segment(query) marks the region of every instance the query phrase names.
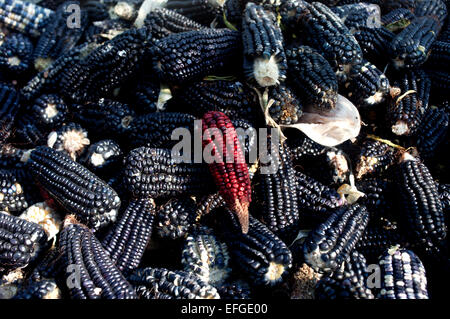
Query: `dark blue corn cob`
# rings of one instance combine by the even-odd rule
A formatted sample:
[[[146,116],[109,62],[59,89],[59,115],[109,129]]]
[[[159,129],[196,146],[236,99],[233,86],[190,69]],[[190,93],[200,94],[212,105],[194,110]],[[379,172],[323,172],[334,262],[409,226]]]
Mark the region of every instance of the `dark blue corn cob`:
[[[216,0],[168,0],[165,5],[165,8],[170,9],[199,23],[209,26],[214,19],[222,14],[223,10],[223,5],[224,1]]]
[[[115,101],[101,98],[95,102],[89,102],[83,105],[73,105],[71,110],[75,121],[79,123],[98,138],[108,138],[129,139],[128,137],[131,131],[131,123],[136,117],[135,112],[126,104]]]
[[[99,241],[89,229],[85,225],[78,223],[73,215],[69,215],[65,221],[65,225],[60,235],[59,244],[59,250],[64,266],[64,276],[66,280],[66,284],[72,299],[136,299],[136,294],[131,284],[127,281],[106,252]]]
[[[132,270],[138,267],[152,233],[153,223],[155,215],[155,205],[152,199],[139,199],[135,200],[131,200],[126,208],[101,242],[105,250],[109,255],[111,260],[120,271],[127,272]]]
[[[277,123],[281,125],[288,125],[297,123],[299,119],[303,113],[303,106],[301,102],[290,88],[284,85],[278,85],[269,89],[269,99],[271,99],[275,102],[269,107],[269,113],[273,120]]]
[[[47,236],[43,228],[39,225],[25,220],[18,217],[12,216],[4,212],[0,212],[0,270],[22,268],[28,265],[28,263],[36,259],[41,250],[47,242]]]
[[[434,41],[431,47],[431,51],[427,61],[426,64],[427,67],[437,68],[438,69],[447,65],[449,65],[450,61],[450,41],[448,42],[441,41],[437,40],[438,41]]]
[[[115,36],[128,30],[130,26],[128,22],[121,19],[105,19],[107,20],[97,21],[93,22],[92,25],[88,26],[85,31],[83,35],[86,42],[91,43],[91,42],[100,44],[111,39]]]
[[[40,72],[31,79],[21,90],[22,95],[26,100],[30,101],[45,93],[55,93],[60,84],[62,75],[70,66],[70,65],[80,63],[82,57],[95,47],[89,43],[84,43],[70,50],[57,59],[46,69]]]
[[[254,1],[246,0],[226,0],[223,6],[224,13],[223,14],[227,21],[231,24],[237,29],[240,30],[242,23],[243,13],[247,4],[250,2],[252,2],[263,7],[267,10],[275,13],[277,9],[280,5],[282,1],[278,0],[252,0]]]
[[[203,282],[199,277],[184,271],[172,271],[162,268],[149,268],[138,269],[133,272],[128,278],[131,284],[134,286],[139,299],[219,299],[220,297],[216,289],[212,286]]]
[[[224,240],[228,247],[232,261],[235,265],[249,281],[252,285],[261,286],[273,286],[281,282],[292,265],[292,255],[286,244],[274,234],[262,223],[250,216],[248,233],[242,233],[238,220],[230,211],[226,211],[227,217],[225,224],[221,230],[223,235],[222,240]]]
[[[344,262],[343,267],[329,275],[322,277],[316,286],[315,293],[315,298],[320,299],[374,299],[374,296],[370,288],[368,288],[368,278],[369,274],[366,260],[363,255],[354,250],[350,255],[349,260]]]
[[[295,171],[297,183],[296,189],[298,200],[298,208],[318,212],[326,212],[343,205],[345,201],[335,190],[300,172]]]
[[[298,194],[295,190],[299,187],[292,161],[287,150],[280,144],[278,152],[272,152],[274,155],[266,165],[277,165],[277,170],[274,172],[259,174],[259,182],[255,191],[261,205],[261,209],[257,208],[258,214],[266,226],[276,235],[283,239],[287,238],[294,239],[295,237],[299,222]]]
[[[262,6],[249,2],[245,7],[242,20],[242,39],[244,54],[244,72],[248,83],[254,83],[260,87],[275,86],[286,79],[287,65],[286,58],[283,46],[283,36],[280,28],[277,23],[275,14],[264,10]]]
[[[68,10],[68,6],[73,5],[79,5],[79,3],[75,1],[68,1],[59,6],[50,22],[45,27],[36,45],[33,55],[34,66],[37,71],[41,71],[45,69],[54,62],[54,60],[75,46],[81,37],[87,24],[87,15],[85,11],[81,10],[80,13],[80,26],[74,28],[69,25],[68,21],[73,13],[71,10]]]
[[[427,60],[432,44],[436,39],[441,27],[441,25],[437,18],[427,16],[414,19],[409,25],[393,38],[389,45],[389,53],[395,68],[414,68],[422,64]]]
[[[360,64],[356,65],[352,68],[348,82],[344,84],[345,88],[348,92],[347,94],[348,98],[358,106],[369,106],[378,104],[384,101],[390,90],[389,80],[375,65],[365,60]]]
[[[338,16],[331,11],[326,5],[318,2],[309,3],[302,1],[286,1],[281,8],[282,23],[294,32],[301,31],[300,38],[304,40],[304,43],[316,49],[331,65],[339,76],[345,78],[350,70],[352,65],[360,63],[362,58],[362,52],[356,40]]]
[[[86,13],[88,17],[89,21],[97,22],[98,21],[103,21],[109,18],[110,18],[111,12],[108,7],[110,6],[108,2],[112,3],[109,1],[102,1],[102,2],[94,0],[89,0],[85,1],[81,1],[81,10],[86,12]],[[127,22],[129,21],[123,20],[121,20]]]
[[[35,100],[33,104],[30,108],[30,113],[38,126],[48,128],[54,128],[61,124],[65,121],[68,111],[68,107],[64,101],[59,95],[55,94],[44,94]]]
[[[440,21],[441,25],[443,25],[447,16],[448,10],[447,6],[445,2],[441,0],[416,0],[416,5],[413,11],[415,16],[419,17],[430,16],[436,18]]]
[[[205,196],[200,199],[197,203],[196,214],[197,218],[200,218],[208,214],[218,208],[225,207],[226,205],[225,201],[218,191],[217,193],[213,193]]]
[[[110,139],[106,140],[102,140],[98,142],[91,145],[87,151],[85,155],[82,156],[81,161],[87,168],[94,172],[99,173],[102,175],[106,175],[112,171],[114,171],[119,168],[118,165],[122,163],[123,153],[119,145],[114,141]]]
[[[46,25],[50,22],[54,15],[54,11],[31,2],[27,2],[19,0],[0,0],[0,22],[9,29],[12,29],[31,36],[39,36]]]
[[[439,184],[438,189],[440,196],[441,203],[443,207],[443,209],[446,215],[450,210],[450,184]]]
[[[385,143],[378,141],[374,139],[368,138],[362,143],[360,152],[356,163],[356,167],[355,171],[357,179],[360,179],[367,174],[376,175],[382,173],[388,169],[392,165],[393,165],[396,159],[396,150],[391,146]]]
[[[379,263],[381,271],[381,288],[376,298],[385,299],[428,299],[427,280],[425,269],[421,261],[415,253],[410,250],[402,248],[389,250],[380,256]]]
[[[133,83],[129,91],[127,86],[125,92],[125,96],[122,98],[119,93],[119,99],[127,102],[133,105],[133,109],[139,114],[146,114],[165,110],[167,106],[167,101],[164,97],[165,92],[169,91],[170,95],[172,91],[163,88],[160,82],[151,74],[146,74],[141,78],[137,84]]]
[[[431,70],[427,70],[427,74],[431,81],[433,88],[434,88],[444,96],[446,97],[450,97],[450,94],[448,93],[450,89],[450,72],[442,71]]]
[[[27,150],[20,149],[15,147],[10,144],[4,144],[0,149],[0,167],[1,169],[8,168],[6,169],[15,168],[22,168],[26,165],[25,164],[22,160],[23,157],[26,151]]]
[[[343,207],[338,209],[324,222],[310,232],[303,245],[304,261],[316,271],[323,273],[329,273],[337,270],[348,257],[358,241],[361,237],[368,222],[369,214],[365,206],[357,204]]]
[[[222,112],[232,119],[235,118],[250,118],[254,117],[255,110],[259,108],[258,95],[248,86],[239,81],[214,80],[216,81],[197,81],[191,84],[186,85],[176,92],[174,97],[177,102],[189,108],[183,111],[194,115],[200,117],[208,111],[213,110]]]
[[[25,197],[24,190],[22,185],[22,181],[18,177],[13,170],[4,169],[0,169],[0,211],[14,212],[18,211],[22,211],[28,207],[28,203]]]
[[[204,29],[200,30],[184,32],[170,35],[156,42],[153,52],[155,63],[154,67],[161,80],[175,84],[180,84],[188,81],[201,79],[206,76],[222,71],[231,72],[235,69],[239,56],[241,45],[241,38],[239,32],[234,31],[227,29]]]
[[[182,253],[182,260],[183,270],[189,273],[194,274],[201,278],[204,282],[216,287],[221,285],[226,280],[230,274],[231,270],[229,267],[229,256],[227,246],[216,237],[212,229],[204,226],[200,226],[192,229],[187,236],[184,245]]]
[[[325,153],[327,148],[315,142],[305,135],[301,136],[287,139],[286,144],[289,148],[289,151],[294,160],[298,160],[304,156],[317,156]]]
[[[7,85],[0,83],[0,146],[10,137],[13,126],[15,119],[20,107],[19,102],[19,95],[17,91],[13,88]]]
[[[289,82],[299,96],[305,96],[307,104],[320,109],[330,109],[334,108],[337,100],[337,96],[338,84],[336,76],[328,62],[317,51],[310,47],[306,46],[292,46],[285,51],[290,72],[289,77]]]
[[[406,8],[397,8],[382,15],[381,20],[382,25],[388,29],[394,32],[401,30],[407,26],[416,16],[412,12],[412,11]]]
[[[415,135],[416,141],[416,146],[421,158],[427,159],[432,157],[436,150],[446,137],[448,131],[449,121],[449,114],[443,110],[436,108],[429,108],[425,113],[422,119],[419,127]]]
[[[251,291],[247,284],[245,282],[235,281],[237,282],[226,283],[222,285],[217,287],[217,290],[219,294],[221,299],[251,299]]]
[[[388,113],[388,118],[392,127],[391,128],[393,133],[397,135],[406,135],[408,136],[414,134],[417,130],[425,112],[428,107],[431,86],[431,82],[426,73],[421,69],[404,72],[399,80],[395,81],[392,86],[400,89],[400,94],[393,98],[389,104]]]
[[[366,178],[362,180],[357,182],[356,185],[358,190],[365,194],[364,196],[360,198],[360,203],[364,204],[369,212],[371,217],[371,221],[374,223],[387,216],[391,213],[396,198],[392,195],[396,193],[395,192],[394,184],[386,180],[379,178]]]
[[[342,21],[345,25],[345,26],[351,30],[357,29],[361,27],[379,27],[381,22],[380,19],[380,10],[378,6],[365,3],[354,3],[356,4],[351,4],[335,6],[330,8]]]
[[[98,47],[80,61],[76,63],[71,63],[64,69],[61,77],[60,90],[61,94],[78,102],[83,101],[94,100],[108,95],[115,89],[119,87],[138,73],[145,63],[150,60],[148,53],[150,46],[148,31],[144,28],[140,29],[131,29],[122,33]]]
[[[162,205],[157,211],[155,229],[157,235],[161,238],[176,239],[184,237],[195,223],[197,215],[195,202],[192,198],[183,196],[185,197],[174,198]]]
[[[155,198],[160,197],[177,196],[185,193],[194,194],[205,192],[212,189],[213,182],[208,171],[208,167],[201,164],[190,164],[178,162],[172,155],[170,149],[161,149],[145,147],[141,147],[131,151],[124,162],[125,168],[125,183],[130,193],[136,197],[150,197]]]
[[[29,148],[44,144],[46,140],[48,132],[47,128],[38,127],[37,123],[31,114],[25,114],[17,119],[15,126],[15,129],[13,141],[19,145],[23,147],[29,147]]]
[[[398,245],[404,246],[407,242],[406,240],[397,229],[369,225],[364,232],[360,239],[355,246],[355,250],[363,254],[369,263],[377,263],[379,256],[392,247]]]
[[[19,289],[17,293],[13,299],[61,299],[61,292],[57,285],[57,284],[54,280],[47,279],[40,281],[34,281],[30,280],[26,282],[23,286],[19,287]]]
[[[60,127],[56,130],[49,134],[47,141],[47,146],[64,153],[70,156],[74,161],[82,154],[86,147],[90,144],[90,140],[88,138],[88,132],[80,125],[76,123],[70,122]]]
[[[413,11],[417,4],[417,0],[383,0],[385,1],[381,1],[381,5],[384,12],[388,12],[399,8],[405,8],[410,10]]]
[[[440,241],[444,240],[447,232],[445,222],[445,217],[437,186],[427,167],[420,161],[406,152],[402,157],[396,171],[396,177],[399,195],[400,195],[400,209],[402,220],[401,226],[405,232],[414,242],[424,247],[433,246],[437,245]]]
[[[69,212],[75,215],[89,227],[96,230],[116,220],[117,212],[120,206],[120,199],[114,190],[88,170],[81,165],[73,161],[69,156],[45,146],[40,146],[31,152],[29,162],[29,168],[41,186],[62,206]]]
[[[22,34],[16,33],[9,34],[5,35],[0,33],[1,44],[0,45],[0,69],[15,75],[21,74],[29,69],[31,62],[31,56],[33,52],[33,45],[29,38]]]
[[[393,32],[384,27],[376,28],[361,27],[353,34],[359,45],[363,53],[365,58],[371,61],[377,61],[381,60],[383,62],[387,61],[390,59],[386,54],[389,45],[392,40],[395,36]]]
[[[156,39],[160,39],[171,34],[176,33],[198,30],[205,28],[205,26],[198,23],[179,13],[175,11],[164,8],[156,8],[156,9],[148,13],[144,21],[144,26],[150,30],[152,37]]]
[[[64,1],[65,0],[41,0],[43,1],[39,1],[39,5],[45,8],[47,8],[53,10],[57,9]]]
[[[185,113],[167,112],[155,112],[140,116],[136,118],[131,122],[130,129],[130,133],[129,137],[131,141],[131,145],[136,147],[144,145],[152,147],[170,147],[170,143],[176,143],[176,141],[172,141],[171,137],[174,130],[178,128],[184,128],[188,129],[194,127],[194,120],[196,119],[193,115]]]

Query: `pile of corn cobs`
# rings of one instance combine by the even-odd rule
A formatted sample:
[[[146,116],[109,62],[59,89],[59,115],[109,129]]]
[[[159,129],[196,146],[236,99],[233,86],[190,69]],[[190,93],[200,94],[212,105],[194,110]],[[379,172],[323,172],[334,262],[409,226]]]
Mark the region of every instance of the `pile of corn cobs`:
[[[450,29],[447,0],[304,1],[300,0],[166,0],[38,1],[0,0],[0,298],[144,298],[217,298],[228,299],[264,297],[334,299],[416,299],[444,297],[449,267],[447,230],[450,205],[449,162],[444,151],[449,148]],[[324,146],[293,127],[305,113],[329,114],[344,96],[352,102],[361,114],[362,127],[358,136],[336,146]],[[172,132],[181,127],[195,135],[198,119],[203,119],[202,131],[213,127],[225,134],[214,150],[248,162],[235,164],[183,162],[174,159]],[[269,161],[249,162],[249,153],[261,142],[252,137],[239,141],[235,130],[276,126],[285,138],[268,135]],[[203,148],[192,144],[192,152],[202,154]],[[262,171],[275,162],[278,170]]]

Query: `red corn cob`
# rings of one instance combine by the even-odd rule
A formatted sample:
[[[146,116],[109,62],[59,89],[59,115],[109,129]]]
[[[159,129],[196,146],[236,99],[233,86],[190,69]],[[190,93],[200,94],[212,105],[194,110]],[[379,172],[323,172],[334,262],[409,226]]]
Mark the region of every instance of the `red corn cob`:
[[[207,147],[210,155],[214,156],[215,160],[209,164],[210,170],[221,195],[224,199],[227,205],[238,217],[243,233],[247,233],[249,222],[248,208],[251,201],[251,190],[250,179],[248,169],[242,149],[235,129],[229,118],[223,112],[213,111],[209,111],[203,115],[203,135],[204,133],[203,146],[204,154]]]

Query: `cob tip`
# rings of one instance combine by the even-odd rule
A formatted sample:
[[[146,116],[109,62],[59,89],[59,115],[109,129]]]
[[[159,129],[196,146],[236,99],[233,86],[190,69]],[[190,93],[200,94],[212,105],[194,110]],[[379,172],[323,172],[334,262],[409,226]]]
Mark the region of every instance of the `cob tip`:
[[[248,212],[249,204],[250,204],[248,200],[238,201],[240,200],[236,199],[233,211],[235,212],[238,218],[242,231],[243,235],[248,233],[249,225],[249,216]]]

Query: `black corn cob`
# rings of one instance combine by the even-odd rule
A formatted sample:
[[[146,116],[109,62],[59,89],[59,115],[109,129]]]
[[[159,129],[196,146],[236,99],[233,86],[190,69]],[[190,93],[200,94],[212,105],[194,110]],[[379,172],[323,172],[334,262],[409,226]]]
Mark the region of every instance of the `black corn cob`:
[[[136,117],[135,112],[126,104],[120,103],[120,102],[102,98],[94,102],[89,102],[83,105],[72,106],[71,110],[75,121],[83,126],[91,133],[100,138],[108,138],[129,139],[128,137],[131,131],[131,123]]]
[[[91,25],[87,27],[84,33],[84,37],[87,43],[91,43],[92,42],[100,44],[112,39],[115,36],[128,30],[130,26],[128,22],[124,20],[120,19],[107,19],[100,21],[94,21]]]
[[[450,89],[450,72],[442,71],[431,70],[427,70],[427,74],[431,81],[433,89],[434,88],[444,96],[448,98],[450,97],[450,94],[448,93]]]
[[[421,158],[427,159],[432,157],[436,150],[446,137],[448,131],[449,121],[449,114],[443,110],[436,108],[429,108],[425,113],[422,119],[419,127],[415,135],[416,141],[416,146]]]
[[[389,60],[389,56],[386,55],[387,50],[390,43],[395,36],[393,32],[384,27],[376,28],[362,27],[357,30],[353,34],[355,38],[360,46],[365,58],[371,61],[377,61],[386,62]]]
[[[212,229],[204,226],[200,226],[192,229],[187,236],[184,245],[182,253],[182,260],[183,270],[189,273],[194,274],[201,278],[204,282],[216,287],[221,285],[226,280],[230,274],[231,270],[229,267],[229,256],[227,246],[216,237]]]
[[[220,297],[215,287],[205,284],[199,277],[183,271],[172,271],[162,268],[149,268],[137,269],[128,278],[130,282],[135,288],[136,292],[140,299],[219,299]]]
[[[1,44],[0,45],[0,69],[15,75],[19,75],[24,72],[28,70],[31,64],[31,56],[33,52],[33,45],[30,39],[25,36],[24,34],[14,33],[6,35],[0,33]]]
[[[427,280],[425,269],[421,261],[415,253],[410,250],[402,248],[388,250],[381,257],[380,255],[379,263],[381,270],[381,288],[376,298],[385,299],[428,299]]]
[[[415,0],[416,4],[413,11],[415,16],[419,17],[430,16],[438,19],[441,25],[443,25],[447,16],[448,10],[445,0],[444,1],[440,0]]]
[[[4,144],[0,149],[0,169],[8,168],[6,169],[15,168],[23,168],[25,164],[22,162],[22,158],[27,150],[20,149],[15,147],[10,144]]]
[[[383,11],[387,12],[400,8],[404,8],[413,11],[417,4],[417,0],[383,0],[385,1],[381,1],[381,6],[383,10]]]
[[[445,214],[449,214],[447,213],[450,212],[450,184],[439,184],[438,189],[440,196],[441,203],[443,207]]]
[[[429,67],[433,68],[438,69],[445,66],[445,65],[449,65],[450,61],[450,41],[448,42],[441,41],[437,40],[438,41],[434,41],[431,47],[430,54],[426,63],[426,66]]]
[[[316,287],[315,292],[315,298],[320,299],[374,299],[374,296],[370,288],[368,288],[368,277],[369,273],[367,267],[367,262],[363,255],[354,250],[350,255],[349,260],[345,261],[342,268],[334,272],[330,275],[327,275],[321,278]]]
[[[28,203],[25,197],[23,188],[20,181],[14,172],[6,169],[0,169],[0,210],[3,211],[12,212],[21,211],[28,207]]]
[[[175,11],[164,8],[156,8],[156,9],[148,13],[144,21],[144,26],[150,30],[152,37],[156,39],[160,39],[173,33],[177,33],[198,30],[205,28],[206,27],[189,18]]]
[[[52,149],[45,146],[40,146],[31,152],[29,162],[29,168],[41,186],[60,204],[69,212],[74,214],[91,228],[96,230],[116,220],[117,212],[120,206],[120,199],[114,190],[88,170],[81,165],[71,160],[69,156]]]
[[[165,239],[172,239],[172,240],[184,237],[195,224],[197,215],[195,201],[189,197],[183,196],[178,198],[173,198],[161,206],[156,213],[156,218],[155,231],[158,237]]]
[[[190,164],[177,162],[176,158],[172,157],[170,149],[160,149],[144,147],[140,147],[130,152],[125,161],[125,182],[130,193],[136,197],[150,197],[155,198],[160,197],[177,196],[185,193],[196,194],[210,190],[213,184],[208,172],[208,167],[201,164]]]
[[[425,72],[419,69],[419,70],[408,71],[403,74],[399,80],[394,82],[393,87],[400,89],[400,94],[393,98],[388,107],[388,118],[392,127],[391,128],[393,133],[397,135],[409,135],[414,134],[417,130],[424,114],[428,107],[431,85],[431,81]]]
[[[224,13],[223,14],[227,21],[231,24],[237,29],[240,30],[242,23],[243,14],[242,14],[245,9],[246,5],[250,2],[252,2],[263,7],[265,10],[274,12],[275,13],[277,9],[280,5],[282,1],[278,0],[251,0],[253,1],[247,0],[226,0],[223,6]]]
[[[331,65],[337,74],[344,77],[348,74],[352,65],[360,63],[362,58],[362,52],[356,40],[338,16],[334,13],[324,4],[317,2],[310,3],[295,0],[297,1],[286,1],[281,8],[282,23],[295,33],[297,29],[302,32],[298,35],[305,41],[304,43],[316,49]]]
[[[129,141],[132,146],[137,147],[145,145],[152,147],[170,147],[171,143],[177,143],[171,139],[173,131],[178,128],[184,128],[189,129],[194,127],[194,121],[196,118],[192,115],[186,113],[168,112],[156,112],[136,117],[131,123],[130,128]]]
[[[153,223],[155,215],[155,205],[152,199],[139,199],[135,200],[131,200],[122,214],[118,217],[118,221],[114,224],[105,237],[101,242],[105,250],[109,255],[111,260],[121,272],[128,272],[138,267],[148,242],[152,233]]]
[[[225,207],[226,205],[225,201],[218,191],[217,193],[213,193],[205,196],[198,201],[197,205],[196,214],[197,218],[200,218],[208,214],[218,208]]]
[[[289,147],[289,151],[294,160],[298,160],[304,156],[317,156],[322,154],[326,152],[326,147],[315,142],[304,134],[294,138],[288,138],[285,144]]]
[[[102,140],[98,142],[91,145],[88,149],[86,153],[81,160],[86,166],[86,167],[94,172],[97,172],[103,174],[107,174],[113,170],[117,169],[122,160],[123,156],[123,152],[121,150],[119,145],[114,141],[110,139]]]
[[[18,0],[0,0],[0,22],[6,27],[34,37],[39,36],[46,25],[50,22],[54,15],[54,11],[31,2],[29,2]]]
[[[445,223],[445,217],[437,186],[427,167],[419,160],[413,157],[408,153],[404,153],[399,163],[396,176],[398,189],[400,196],[400,209],[402,220],[401,225],[406,233],[415,243],[419,244],[423,247],[433,246],[445,239],[447,231]]]
[[[339,268],[348,257],[358,241],[361,237],[368,222],[369,214],[365,206],[357,204],[343,207],[338,209],[324,222],[310,232],[303,245],[304,261],[316,271],[326,273],[332,272]]]
[[[402,29],[408,25],[415,17],[411,10],[404,8],[397,8],[382,15],[381,20],[382,25],[394,32]]]
[[[4,212],[0,212],[0,269],[9,269],[22,268],[28,265],[28,263],[34,260],[47,242],[47,237],[43,228],[35,223],[29,222],[18,217],[12,216]]]
[[[371,106],[383,102],[390,91],[389,79],[373,64],[365,60],[360,64],[354,65],[350,73],[349,80],[344,85],[348,92],[347,94],[348,98],[358,106]]]
[[[35,120],[37,125],[41,127],[49,128],[54,128],[61,124],[66,118],[68,112],[68,108],[66,104],[62,98],[56,94],[44,94],[35,100],[33,104],[30,109],[30,113]]]
[[[331,11],[337,15],[342,21],[348,29],[353,30],[357,29],[361,27],[380,27],[380,10],[378,6],[367,3],[356,3],[354,4],[349,4],[330,7]]]
[[[69,215],[65,221],[65,226],[60,234],[59,245],[59,253],[61,254],[65,269],[64,275],[70,295],[72,299],[136,299],[136,294],[132,286],[123,276],[93,233],[85,226],[78,223],[73,215]]]
[[[414,19],[409,25],[393,38],[389,45],[389,49],[393,65],[397,68],[414,68],[424,63],[428,57],[432,43],[436,39],[441,27],[440,22],[434,17],[427,16]]]
[[[377,226],[368,226],[361,237],[359,241],[356,243],[355,250],[363,254],[369,263],[376,263],[379,257],[386,251],[392,247],[398,245],[402,246],[406,244],[406,240],[400,233],[397,229],[383,227]]]
[[[227,217],[222,239],[228,247],[232,261],[235,265],[249,280],[252,285],[261,286],[274,286],[282,280],[292,265],[292,255],[286,244],[274,234],[262,223],[250,216],[248,233],[242,233],[238,220],[230,211],[226,211]]]
[[[334,108],[337,100],[337,96],[338,84],[336,76],[330,65],[317,51],[310,47],[306,46],[293,46],[286,50],[287,61],[290,72],[289,77],[289,82],[296,91],[299,96],[305,96],[307,104],[322,109],[330,109]]]
[[[358,190],[365,194],[360,200],[360,203],[363,203],[366,207],[370,214],[372,222],[376,222],[384,218],[390,214],[393,208],[395,202],[395,198],[393,195],[395,191],[394,183],[384,179],[380,178],[365,178],[355,184]]]
[[[15,119],[20,107],[19,100],[19,95],[17,91],[13,88],[7,85],[0,83],[0,146],[10,137],[13,126]]]
[[[382,173],[395,163],[397,153],[396,149],[389,145],[380,141],[373,139],[368,138],[362,143],[360,152],[357,159],[355,172],[356,174],[356,178],[360,179],[367,174],[373,175]]]
[[[179,84],[194,80],[198,80],[208,75],[223,71],[230,72],[235,69],[236,61],[239,61],[239,56],[241,44],[241,40],[239,32],[234,31],[227,29],[204,29],[200,30],[184,32],[170,35],[156,42],[153,53],[155,63],[154,68],[160,79],[173,84]]]
[[[115,89],[137,74],[146,62],[151,60],[148,56],[150,46],[148,31],[144,28],[140,29],[131,29],[120,34],[95,49],[78,63],[70,63],[63,71],[59,87],[61,94],[78,102],[90,100],[107,96]]]
[[[214,19],[216,17],[221,15],[223,11],[223,5],[224,1],[216,0],[168,0],[166,4],[165,3],[165,8],[170,9],[199,23],[209,26]]]
[[[109,18],[110,16],[110,12],[108,9],[108,2],[111,2],[109,1],[102,1],[102,2],[94,0],[88,0],[86,1],[82,1],[81,4],[81,10],[86,12],[86,13],[88,17],[89,21],[97,22],[98,21],[103,21]],[[124,21],[126,20],[121,20]]]
[[[25,114],[20,117],[19,116],[15,126],[16,129],[14,133],[13,142],[17,143],[23,147],[29,147],[29,148],[44,144],[47,138],[48,130],[42,127],[38,127],[37,123],[31,114]]]
[[[22,212],[19,217],[28,221],[41,225],[46,233],[49,241],[51,241],[55,239],[59,232],[62,222],[58,212],[50,206],[44,201],[44,202],[35,203]]]
[[[133,109],[139,114],[146,114],[155,112],[160,111],[164,111],[166,107],[167,100],[163,98],[164,89],[157,79],[151,74],[145,74],[139,81],[135,87],[132,91],[130,100],[127,95],[125,97],[134,108]]]
[[[242,38],[244,57],[244,72],[248,83],[254,83],[259,86],[264,87],[277,85],[286,78],[287,65],[286,58],[283,46],[283,36],[280,28],[277,23],[275,14],[264,10],[262,6],[249,2],[245,7],[242,20]]]
[[[295,237],[299,222],[298,194],[295,190],[298,188],[298,184],[293,164],[288,152],[281,144],[277,152],[272,152],[273,156],[267,165],[277,165],[277,170],[274,172],[259,174],[259,182],[255,192],[261,207],[257,209],[259,216],[266,226],[276,235],[283,239],[287,238],[292,239]]]
[[[237,281],[236,282],[226,283],[222,285],[217,287],[217,290],[219,294],[221,299],[251,299],[251,292],[250,288],[245,282]]]
[[[256,109],[260,107],[256,93],[248,86],[239,81],[214,80],[216,81],[197,81],[184,86],[174,94],[174,98],[179,104],[184,106],[189,109],[184,109],[185,112],[201,117],[205,113],[212,110],[222,112],[232,119],[237,118],[252,118]]]
[[[271,99],[275,102],[269,107],[269,113],[273,120],[277,123],[281,125],[288,125],[297,123],[299,118],[303,115],[303,106],[301,102],[290,88],[284,85],[278,85],[269,89],[269,99]]]
[[[47,146],[52,148],[58,151],[63,152],[70,156],[74,161],[77,159],[80,154],[82,154],[86,147],[90,144],[90,140],[88,138],[88,132],[80,125],[76,123],[70,122],[60,127],[56,130],[49,134],[47,141]]]
[[[73,13],[70,9],[68,12],[68,6],[73,5],[79,5],[79,2],[75,1],[67,1],[58,7],[52,19],[44,28],[33,53],[33,62],[36,70],[41,71],[47,68],[57,58],[75,46],[81,37],[87,24],[87,13],[83,10],[80,11],[80,25],[77,27],[71,27],[68,21]]]
[[[50,279],[46,279],[41,281],[36,281],[28,280],[24,285],[20,287],[17,293],[13,299],[61,299],[61,292],[55,281]]]
[[[316,212],[327,212],[343,205],[345,201],[335,190],[302,173],[303,172],[296,171],[295,173],[297,182],[297,186],[296,190],[298,199],[298,208],[301,210],[305,209]]]

